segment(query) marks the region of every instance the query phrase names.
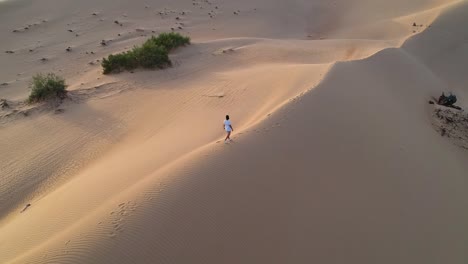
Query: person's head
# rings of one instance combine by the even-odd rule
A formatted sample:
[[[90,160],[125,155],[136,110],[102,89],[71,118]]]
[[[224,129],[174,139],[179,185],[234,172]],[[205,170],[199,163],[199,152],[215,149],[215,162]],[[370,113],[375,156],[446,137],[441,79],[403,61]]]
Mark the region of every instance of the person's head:
[[[226,120],[229,120],[229,115],[226,115]]]

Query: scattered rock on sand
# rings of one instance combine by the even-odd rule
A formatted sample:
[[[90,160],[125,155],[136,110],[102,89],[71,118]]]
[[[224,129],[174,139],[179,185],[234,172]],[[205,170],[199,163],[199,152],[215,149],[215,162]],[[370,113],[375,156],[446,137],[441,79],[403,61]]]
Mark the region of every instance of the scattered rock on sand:
[[[468,149],[468,114],[461,110],[456,109],[442,106],[437,106],[434,110],[433,119],[432,123],[435,129],[443,136],[451,139],[453,143],[465,149]]]
[[[120,24],[118,20],[115,20],[114,23],[116,24]]]
[[[44,57],[40,59],[43,63],[44,62],[48,61],[48,59]]]
[[[68,32],[75,32],[71,29],[68,29]]]
[[[418,26],[417,25],[414,21],[413,26],[414,27]]]
[[[107,44],[106,40],[103,40],[99,43],[103,46],[107,46]]]
[[[71,47],[67,47],[66,50],[67,52],[71,52],[72,50],[72,48]]]
[[[5,50],[5,53],[12,54],[15,52],[11,50],[7,50],[6,52]]]
[[[222,53],[227,53],[234,52],[234,49],[233,48],[227,48],[229,49],[224,49],[223,48]]]
[[[9,106],[6,99],[0,99],[0,108],[3,109],[8,108]]]
[[[446,130],[446,129],[442,127],[440,133],[443,138],[445,136],[447,131]]]

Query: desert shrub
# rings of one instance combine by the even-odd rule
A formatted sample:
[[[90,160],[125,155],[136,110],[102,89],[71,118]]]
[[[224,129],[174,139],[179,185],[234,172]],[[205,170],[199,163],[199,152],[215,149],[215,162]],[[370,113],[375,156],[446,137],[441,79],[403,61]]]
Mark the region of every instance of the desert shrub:
[[[104,74],[108,74],[112,72],[120,72],[124,70],[131,70],[137,68],[139,64],[134,51],[132,51],[134,50],[122,53],[113,55],[109,55],[107,59],[105,57],[103,60],[101,64],[103,68],[103,72]]]
[[[130,51],[118,54],[110,55],[102,60],[103,73],[107,74],[115,72],[120,72],[126,70],[132,70],[139,67],[147,68],[151,69],[158,68],[162,69],[172,64],[167,53],[176,48],[190,43],[190,39],[181,35],[178,33],[163,33],[156,37],[152,37],[145,42],[142,46],[136,46]]]
[[[157,45],[164,47],[168,52],[178,47],[190,44],[190,38],[188,37],[182,36],[181,34],[172,32],[170,33],[162,33],[157,37],[151,37],[148,41],[154,42]]]
[[[133,52],[138,62],[141,67],[151,69],[158,68],[162,69],[163,68],[171,65],[171,62],[169,58],[167,50],[151,41],[147,41],[141,46],[143,47],[134,48]]]
[[[49,99],[60,98],[64,98],[66,95],[66,88],[67,86],[63,78],[52,73],[45,74],[47,75],[42,74],[38,74],[34,76],[30,84],[31,92],[28,99],[29,103],[41,101]]]

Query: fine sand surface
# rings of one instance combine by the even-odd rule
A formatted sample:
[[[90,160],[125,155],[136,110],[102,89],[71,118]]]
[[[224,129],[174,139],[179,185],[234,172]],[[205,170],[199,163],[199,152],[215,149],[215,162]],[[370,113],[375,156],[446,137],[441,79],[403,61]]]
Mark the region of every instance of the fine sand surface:
[[[466,64],[468,60],[468,2],[443,0],[335,0],[237,0],[158,0],[152,1],[130,0],[11,0],[0,3],[0,99],[6,99],[11,107],[0,110],[0,263],[116,263],[312,263],[465,264],[468,260],[468,152],[432,128],[433,106],[426,102],[442,92],[455,92],[462,108],[468,108]],[[103,76],[99,64],[104,56],[129,49],[154,34],[172,30],[191,36],[193,43],[170,54],[175,67],[158,71],[139,71]],[[67,78],[71,97],[58,106],[25,104],[30,77],[37,72],[54,72]],[[223,144],[222,120],[228,112],[235,127],[234,142]]]

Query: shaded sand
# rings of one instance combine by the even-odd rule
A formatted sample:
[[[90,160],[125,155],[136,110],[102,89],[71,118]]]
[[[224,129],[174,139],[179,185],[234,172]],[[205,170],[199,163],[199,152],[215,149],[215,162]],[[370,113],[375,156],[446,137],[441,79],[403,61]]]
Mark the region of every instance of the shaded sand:
[[[107,2],[46,0],[39,3],[27,0],[0,4],[0,32],[9,36],[0,46],[15,53],[0,53],[1,81],[9,84],[0,87],[0,96],[10,101],[14,107],[1,110],[0,145],[5,154],[0,160],[0,263],[412,263],[465,263],[467,259],[467,152],[432,128],[433,107],[426,102],[443,91],[454,91],[459,97],[461,107],[468,108],[465,69],[467,35],[462,26],[467,23],[468,4],[463,1],[334,1],[209,1]],[[145,35],[170,29],[183,23],[182,32],[192,36],[194,44],[171,55],[176,66],[164,71],[139,71],[108,76],[101,76],[97,59],[143,41]],[[71,99],[62,104],[57,114],[47,106],[25,106],[20,103],[27,96],[26,81],[34,72],[56,70],[69,79]],[[232,116],[235,129],[234,143],[222,144],[221,121],[226,112]],[[17,32],[11,31],[34,21],[46,21]],[[99,45],[102,39],[111,40],[106,48]],[[50,13],[46,6],[54,4],[57,13]]]

